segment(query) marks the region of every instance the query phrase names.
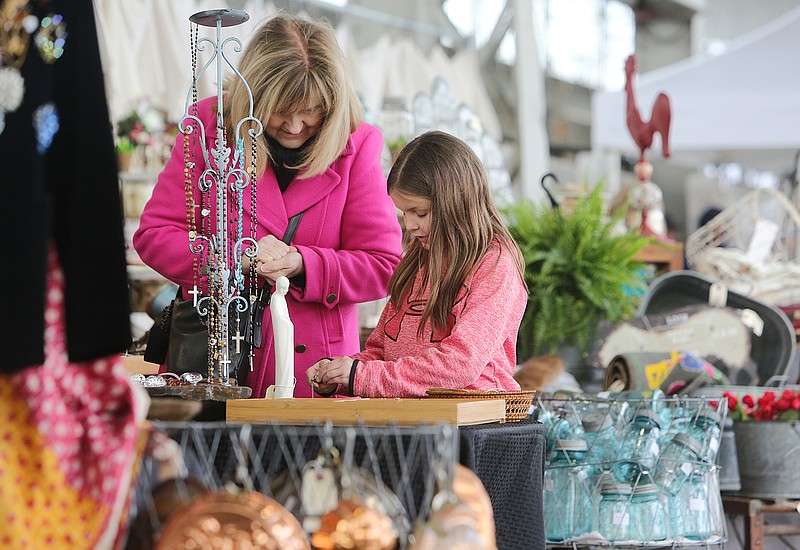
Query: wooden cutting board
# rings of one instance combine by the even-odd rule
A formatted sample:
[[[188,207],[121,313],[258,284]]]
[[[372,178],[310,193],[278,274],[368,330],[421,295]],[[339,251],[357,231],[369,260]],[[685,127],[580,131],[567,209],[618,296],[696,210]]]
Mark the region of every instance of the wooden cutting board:
[[[392,423],[403,426],[444,422],[460,425],[470,425],[505,421],[505,399],[476,400],[472,399],[400,398],[340,398],[336,399],[316,398],[294,398],[290,399],[239,399],[226,401],[226,418],[228,422],[259,422],[274,421],[303,424],[329,420],[335,425],[352,425],[361,421],[368,425],[384,426]]]

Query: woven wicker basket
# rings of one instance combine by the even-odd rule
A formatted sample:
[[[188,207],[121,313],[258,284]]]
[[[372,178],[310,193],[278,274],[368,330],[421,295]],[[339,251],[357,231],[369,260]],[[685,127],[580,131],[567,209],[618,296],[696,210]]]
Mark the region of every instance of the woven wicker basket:
[[[528,417],[532,403],[536,390],[504,391],[491,391],[439,388],[430,388],[426,390],[429,397],[442,398],[452,398],[482,400],[491,399],[504,399],[506,403],[506,407],[505,422],[517,422]]]

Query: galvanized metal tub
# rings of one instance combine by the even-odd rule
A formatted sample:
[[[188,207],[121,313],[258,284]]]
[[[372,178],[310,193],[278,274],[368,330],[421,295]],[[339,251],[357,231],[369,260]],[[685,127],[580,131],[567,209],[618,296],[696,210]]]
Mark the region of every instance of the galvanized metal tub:
[[[781,498],[795,499],[800,498],[800,469],[797,464],[800,457],[800,421],[783,422],[779,421],[748,421],[734,423],[734,431],[736,438],[737,459],[741,486],[739,494],[756,498],[776,499]]]

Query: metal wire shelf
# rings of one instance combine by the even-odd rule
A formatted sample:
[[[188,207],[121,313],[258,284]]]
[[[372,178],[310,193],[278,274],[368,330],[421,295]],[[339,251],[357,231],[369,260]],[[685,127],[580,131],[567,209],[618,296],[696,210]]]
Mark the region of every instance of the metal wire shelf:
[[[178,477],[170,481],[169,497],[165,497],[160,487],[165,480],[162,463],[152,457],[146,458],[142,465],[131,509],[131,532],[127,549],[151,549],[169,514],[190,501],[200,486],[210,491],[237,490],[256,491],[274,499],[292,512],[302,524],[314,518],[304,513],[299,498],[303,493],[303,469],[323,453],[333,448],[337,449],[347,470],[358,474],[353,491],[380,503],[394,522],[401,548],[405,548],[415,525],[429,516],[433,499],[444,483],[450,483],[458,457],[457,430],[449,424],[423,425],[412,427],[370,427],[366,426],[336,427],[326,424],[303,426],[292,426],[273,424],[180,423],[154,422],[158,434],[165,434],[178,445],[182,462]]]

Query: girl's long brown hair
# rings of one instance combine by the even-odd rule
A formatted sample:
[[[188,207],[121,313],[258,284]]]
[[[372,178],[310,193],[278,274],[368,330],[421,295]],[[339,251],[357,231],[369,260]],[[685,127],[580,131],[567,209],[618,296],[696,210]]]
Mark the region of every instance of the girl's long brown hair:
[[[388,176],[388,192],[399,191],[428,199],[431,204],[431,226],[427,241],[429,246],[428,251],[416,240],[411,243],[389,282],[390,299],[395,307],[409,294],[418,271],[423,272],[423,286],[416,292],[422,292],[427,284],[430,289],[430,295],[421,317],[418,336],[429,319],[434,330],[446,330],[448,317],[459,293],[470,272],[484,257],[494,240],[510,251],[516,260],[520,276],[524,282],[522,256],[519,248],[506,227],[495,206],[489,190],[487,172],[479,159],[466,143],[448,133],[433,131],[420,135],[402,149]]]

